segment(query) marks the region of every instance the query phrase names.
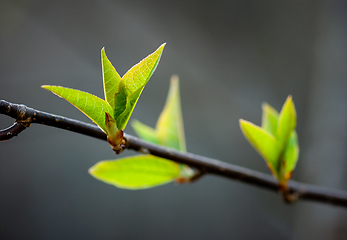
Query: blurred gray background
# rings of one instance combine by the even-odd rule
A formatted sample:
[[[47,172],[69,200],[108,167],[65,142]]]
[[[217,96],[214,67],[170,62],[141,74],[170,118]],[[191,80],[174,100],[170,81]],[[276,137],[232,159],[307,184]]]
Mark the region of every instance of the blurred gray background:
[[[178,1],[133,0],[123,1],[50,1],[0,0],[0,98],[87,122],[91,121],[68,103],[39,87],[44,84],[60,85],[80,89],[103,97],[100,55],[100,48],[105,47],[108,56],[121,75],[163,43],[167,42],[160,64],[141,96],[132,118],[154,127],[164,104],[171,75],[178,74],[181,81],[181,95],[188,151],[268,173],[265,163],[245,140],[239,128],[238,119],[243,118],[260,125],[261,103],[266,101],[279,110],[289,94],[293,95],[298,115],[298,131],[301,150],[300,157],[293,179],[304,182],[339,189],[347,190],[347,136],[347,1]],[[347,239],[347,209],[332,206],[302,201],[292,205],[283,204],[279,195],[262,189],[214,176],[207,176],[193,184],[177,186],[170,184],[148,190],[136,191],[121,190],[96,180],[87,173],[88,169],[98,161],[137,154],[129,150],[116,157],[106,142],[70,132],[39,125],[34,125],[12,140],[0,143],[1,158],[0,179],[0,239],[323,239]],[[14,121],[6,116],[0,116],[0,128],[8,127]],[[133,135],[133,130],[128,126],[126,132]]]

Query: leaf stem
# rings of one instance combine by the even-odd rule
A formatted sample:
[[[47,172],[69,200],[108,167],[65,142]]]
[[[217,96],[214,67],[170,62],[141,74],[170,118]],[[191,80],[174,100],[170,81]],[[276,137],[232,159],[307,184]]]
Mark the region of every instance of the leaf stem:
[[[137,138],[128,134],[124,135],[127,144],[127,148],[137,151],[145,151],[150,154],[194,167],[205,173],[213,174],[235,180],[276,192],[280,192],[279,183],[270,175],[210,158],[189,153],[185,153],[172,149],[150,143]],[[29,127],[31,123],[36,123],[63,129],[99,139],[107,141],[107,137],[105,133],[96,126],[72,119],[44,112],[30,108],[24,105],[16,104],[1,100],[0,103],[0,113],[16,119],[16,122],[10,127],[0,131],[0,140],[7,140],[17,135],[22,131]],[[301,183],[291,180],[288,184],[288,188],[287,193],[299,200],[305,200],[347,207],[347,192],[345,191],[332,189]]]

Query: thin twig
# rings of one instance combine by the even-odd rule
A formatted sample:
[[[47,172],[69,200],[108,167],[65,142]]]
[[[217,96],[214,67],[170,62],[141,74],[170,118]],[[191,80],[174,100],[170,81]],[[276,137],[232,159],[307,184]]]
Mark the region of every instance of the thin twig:
[[[0,140],[3,141],[8,140],[15,136],[16,136],[21,132],[26,129],[26,126],[23,124],[19,122],[15,122],[14,124],[7,128],[0,131]]]
[[[204,172],[236,180],[263,188],[273,191],[278,192],[279,190],[278,182],[270,175],[213,159],[189,153],[184,153],[168,148],[152,144],[127,134],[124,135],[127,142],[127,148],[137,151],[144,152],[160,157],[168,159],[194,167]],[[0,103],[0,114],[4,114],[16,119],[16,126],[21,123],[25,123],[26,127],[31,123],[37,123],[55,127],[75,132],[107,141],[107,135],[96,126],[64,117],[36,110],[23,105],[15,104],[2,100]],[[347,192],[339,190],[332,189],[301,183],[291,180],[288,185],[288,193],[293,200],[306,200],[318,202],[347,207]],[[0,140],[7,140],[26,128],[16,131],[9,137],[7,133],[11,127],[0,132]]]

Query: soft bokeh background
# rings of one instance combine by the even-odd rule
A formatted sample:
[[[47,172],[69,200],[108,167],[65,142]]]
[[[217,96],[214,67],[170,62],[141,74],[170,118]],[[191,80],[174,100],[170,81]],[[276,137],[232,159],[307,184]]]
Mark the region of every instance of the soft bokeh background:
[[[181,82],[181,93],[188,151],[268,173],[263,161],[244,139],[238,125],[238,119],[242,118],[260,124],[262,102],[266,101],[279,110],[288,95],[292,93],[298,115],[298,131],[301,149],[299,162],[293,178],[299,181],[340,189],[347,190],[347,133],[347,1],[341,1],[177,1],[134,0],[122,1],[50,1],[0,0],[0,99],[21,103],[34,108],[89,122],[85,116],[65,101],[40,88],[41,84],[55,84],[84,90],[103,97],[100,57],[100,49],[105,46],[107,54],[121,76],[133,65],[152,52],[163,42],[167,42],[160,64],[144,91],[132,117],[154,127],[164,104],[171,74],[179,74]],[[39,125],[34,125],[14,139],[0,143],[1,158],[0,179],[0,239],[347,239],[347,210],[342,208],[309,202],[299,202],[291,206],[282,202],[278,194],[214,176],[207,176],[194,184],[177,186],[172,184],[144,191],[126,191],[103,183],[90,176],[86,170],[98,161],[117,158],[105,142],[66,131]],[[0,115],[0,128],[5,128],[14,121],[10,118]],[[136,153],[127,150],[120,157]],[[134,133],[129,125],[125,132]]]

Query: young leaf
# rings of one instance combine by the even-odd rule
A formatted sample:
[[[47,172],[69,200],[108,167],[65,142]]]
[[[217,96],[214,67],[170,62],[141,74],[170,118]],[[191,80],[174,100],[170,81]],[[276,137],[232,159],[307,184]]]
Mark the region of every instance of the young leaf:
[[[181,107],[179,89],[179,78],[175,75],[171,77],[169,93],[163,110],[160,116],[156,125],[156,129],[151,128],[146,125],[141,123],[138,121],[131,123],[136,133],[143,139],[164,146],[174,148],[180,151],[186,151],[186,146],[185,141],[183,121]]]
[[[137,135],[142,139],[146,141],[150,142],[154,144],[159,144],[158,137],[156,130],[142,123],[137,120],[133,120],[131,123],[132,126]]]
[[[286,181],[290,179],[293,171],[294,171],[296,164],[298,160],[299,154],[299,150],[298,139],[296,131],[293,131],[288,142],[283,156],[284,166],[284,180]]]
[[[77,90],[55,86],[50,86],[46,85],[42,87],[51,91],[61,97],[66,99],[90,118],[108,135],[107,139],[112,148],[117,154],[123,151],[125,147],[125,140],[123,139],[124,129],[131,115],[141,93],[149,79],[155,70],[157,66],[165,44],[162,44],[158,49],[133,67],[121,78],[106,56],[104,48],[101,50],[101,54],[105,101],[88,93]]]
[[[130,69],[122,78],[119,84],[119,89],[115,96],[115,101],[116,103],[114,113],[114,117],[116,120],[119,129],[124,129],[127,124],[131,114],[143,89],[155,70],[157,66],[165,46],[165,42],[153,53],[148,56]]]
[[[113,114],[113,110],[111,106],[105,101],[91,94],[82,91],[64,87],[58,86],[43,85],[42,88],[52,91],[55,94],[63,98],[69,102],[77,108],[87,116],[95,123],[105,132],[107,132],[105,125],[105,113]]]
[[[106,55],[105,50],[103,47],[101,51],[102,69],[103,79],[104,89],[105,99],[111,106],[113,109],[115,106],[115,101],[114,97],[115,95],[118,91],[119,84],[121,80],[121,78],[111,63],[108,59]]]
[[[180,151],[186,151],[185,138],[184,133],[183,120],[182,116],[180,99],[179,88],[179,78],[175,75],[171,77],[169,93],[163,110],[160,116],[156,125],[156,130],[150,127],[137,121],[133,121],[132,125],[137,135],[143,139],[157,144],[176,149]],[[196,174],[194,170],[187,165],[183,164],[178,164],[180,170],[180,174],[176,181],[181,182],[189,182],[194,175]]]
[[[288,97],[281,110],[278,121],[277,134],[277,138],[281,145],[284,146],[288,141],[291,134],[295,128],[296,126],[296,112],[294,104],[291,96],[288,96]]]
[[[262,123],[261,128],[243,120],[240,120],[242,131],[247,139],[269,164],[273,173],[282,186],[286,186],[287,182],[290,178],[298,160],[299,152],[298,138],[295,130],[296,122],[296,113],[294,104],[290,95],[283,106],[280,114],[265,102],[262,107],[263,108]]]
[[[277,129],[279,113],[267,103],[263,103],[265,104],[262,104],[262,111],[263,109],[262,116],[262,122],[261,127],[266,131],[275,136],[277,135]]]
[[[158,120],[156,127],[159,141],[160,145],[171,147],[184,152],[186,151],[186,145],[185,141],[183,121],[181,108],[179,88],[179,80],[177,75],[172,75],[170,83],[170,88],[166,102],[165,106]]]
[[[260,127],[253,124],[253,123],[240,119],[240,126],[243,133],[246,138],[259,154],[264,158],[272,172],[278,177],[279,165],[279,158],[282,150],[281,146],[277,141],[275,137]]]
[[[299,152],[298,140],[296,130],[292,131],[287,145],[283,147],[285,149],[282,157],[281,158],[282,163],[280,164],[283,169],[282,173],[284,175],[279,177],[284,181],[289,180],[298,160]],[[279,114],[276,110],[266,103],[262,105],[263,110],[262,123],[262,128],[268,132],[275,136],[277,135],[277,129]]]
[[[126,104],[125,107],[125,111],[119,115],[117,119],[116,120],[118,125],[120,129],[124,129],[126,126],[128,121],[139,98],[141,93],[145,86],[142,86],[142,87],[138,89],[133,93],[126,98],[128,99],[125,99]],[[117,95],[116,96],[117,98]]]
[[[102,181],[116,186],[120,188],[131,189],[144,189],[153,187],[167,183],[179,176],[179,169],[177,164],[171,161],[150,155],[138,155],[140,156],[135,156],[113,161],[103,161],[96,164],[93,167],[89,169],[89,173],[96,178]]]

